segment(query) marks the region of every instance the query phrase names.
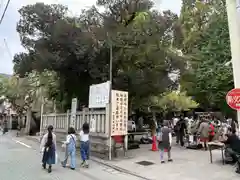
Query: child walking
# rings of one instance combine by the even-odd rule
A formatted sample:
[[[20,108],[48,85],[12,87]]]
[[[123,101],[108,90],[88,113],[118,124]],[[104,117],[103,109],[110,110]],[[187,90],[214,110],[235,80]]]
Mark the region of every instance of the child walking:
[[[69,155],[71,159],[70,164],[70,168],[73,170],[75,170],[76,166],[76,142],[75,129],[71,127],[70,127],[68,131],[68,136],[67,134],[66,140],[63,145],[64,146],[65,144],[66,148],[66,152],[64,161],[61,162],[62,166],[65,167],[66,167],[66,165]]]
[[[88,123],[84,123],[82,127],[82,129],[79,134],[80,138],[80,149],[81,157],[83,162],[82,162],[81,166],[84,167],[88,168],[89,166],[88,161],[87,161],[89,158],[89,144],[90,146],[89,141],[89,125]]]
[[[165,163],[164,156],[164,152],[167,152],[168,156],[168,162],[172,162],[173,160],[171,158],[171,152],[172,136],[171,130],[168,126],[168,121],[164,121],[163,124],[163,128],[162,126],[161,131],[158,135],[158,142],[159,142],[158,144],[160,152],[160,155],[161,163]]]

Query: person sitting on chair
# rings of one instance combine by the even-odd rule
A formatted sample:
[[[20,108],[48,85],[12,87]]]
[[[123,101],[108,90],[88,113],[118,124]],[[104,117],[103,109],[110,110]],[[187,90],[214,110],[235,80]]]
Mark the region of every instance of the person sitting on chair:
[[[240,141],[237,135],[236,134],[236,130],[231,128],[230,129],[229,127],[228,132],[226,136],[228,138],[224,141],[222,142],[226,145],[225,152],[226,154],[230,154],[229,155],[232,159],[232,163],[237,163],[237,168],[236,172],[239,173],[240,173],[240,164],[237,154],[239,154],[240,156]]]

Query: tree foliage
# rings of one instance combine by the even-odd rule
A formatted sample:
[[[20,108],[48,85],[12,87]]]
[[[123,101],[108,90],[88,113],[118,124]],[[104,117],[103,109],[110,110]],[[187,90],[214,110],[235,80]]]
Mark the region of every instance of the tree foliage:
[[[204,3],[199,1],[195,3],[191,3],[186,0],[184,0],[181,15],[181,20],[183,36],[182,49],[185,54],[190,57],[189,66],[188,70],[183,74],[181,84],[182,90],[187,91],[188,95],[193,96],[196,101],[200,103],[201,107],[205,109],[217,109],[227,113],[231,109],[227,107],[225,97],[228,91],[233,88],[233,83],[232,68],[225,63],[231,60],[230,43],[229,37],[227,16],[225,4],[225,1],[212,1],[209,3]]]
[[[192,109],[197,108],[199,104],[186,95],[186,92],[180,92],[172,91],[174,92],[169,92],[165,93],[160,96],[158,96],[152,97],[152,104],[153,108],[158,108],[163,112],[165,113],[170,112],[179,112],[188,111]]]
[[[178,16],[170,11],[166,11],[162,13],[150,10],[153,4],[150,0],[139,0],[135,1],[125,0],[119,0],[115,1],[107,0],[98,0],[98,6],[105,7],[105,11],[101,14],[95,6],[82,12],[79,17],[71,17],[67,15],[68,9],[60,4],[48,5],[39,3],[22,7],[19,11],[21,17],[17,26],[17,30],[20,36],[22,44],[29,52],[16,54],[13,61],[15,65],[14,68],[16,73],[23,77],[34,70],[41,73],[45,70],[56,73],[57,77],[58,90],[49,95],[61,102],[65,101],[66,108],[69,108],[72,97],[78,97],[81,104],[87,104],[88,100],[88,90],[90,85],[103,82],[109,80],[109,73],[110,45],[113,49],[113,89],[128,90],[130,97],[130,104],[135,108],[140,108],[143,97],[144,99],[163,92],[168,89],[174,88],[176,83],[168,77],[170,73],[184,69],[184,63],[183,58],[174,50],[174,40],[178,35]],[[124,24],[133,17],[133,22],[126,25]]]
[[[56,78],[56,75],[52,72],[45,71],[41,73],[38,73],[37,71],[33,71],[27,75],[23,78],[19,78],[18,76],[13,76],[10,78],[0,79],[0,94],[5,97],[3,100],[7,100],[12,104],[12,108],[16,110],[18,114],[24,114],[28,109],[33,107],[35,104],[39,102],[40,104],[47,100],[48,94],[52,97],[54,97],[58,87],[56,83],[58,82]]]
[[[9,79],[6,77],[2,75],[0,75],[0,96],[4,96],[5,92],[6,93],[7,90],[6,87],[7,89],[6,84],[7,84]]]

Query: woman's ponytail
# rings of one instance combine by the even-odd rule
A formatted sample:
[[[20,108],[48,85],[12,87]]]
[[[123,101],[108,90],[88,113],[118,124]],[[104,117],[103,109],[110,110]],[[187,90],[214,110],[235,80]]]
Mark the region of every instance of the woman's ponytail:
[[[53,127],[54,126],[50,125],[48,127],[48,136],[46,144],[47,147],[51,146],[53,143],[53,134],[52,136]]]

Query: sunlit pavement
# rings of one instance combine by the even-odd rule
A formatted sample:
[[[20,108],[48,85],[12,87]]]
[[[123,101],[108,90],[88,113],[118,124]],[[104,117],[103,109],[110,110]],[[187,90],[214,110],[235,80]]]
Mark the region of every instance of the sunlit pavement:
[[[152,145],[141,145],[141,148],[133,151],[128,152],[130,158],[122,160],[120,159],[112,163],[115,166],[126,169],[130,170],[136,174],[149,179],[160,180],[160,179],[173,180],[179,179],[184,180],[240,180],[240,175],[235,173],[235,167],[230,165],[223,165],[220,150],[213,151],[213,164],[210,163],[210,156],[209,151],[197,150],[192,150],[180,147],[173,143],[172,154],[173,162],[162,164],[160,160],[160,155],[158,151],[154,152],[150,150]],[[146,161],[154,164],[147,166],[140,165],[137,163],[142,161]],[[164,158],[167,160],[166,153]]]
[[[138,180],[139,178],[122,173],[109,167],[104,166],[94,162],[90,162],[90,169],[81,169],[78,161],[78,168],[74,171],[67,168],[66,169],[62,168],[59,164],[53,166],[53,172],[50,174],[45,171],[41,168],[41,156],[39,152],[39,146],[36,142],[22,138],[14,137],[14,134],[8,133],[8,134],[0,136],[0,180],[34,180],[32,179],[41,180],[67,180],[65,179],[77,180],[81,179],[88,180],[104,180],[108,179],[123,180]],[[61,158],[64,154],[59,151],[59,155]]]
[[[0,166],[1,170],[0,176],[0,180],[4,179],[15,180],[31,180],[35,179],[40,180],[64,180],[70,177],[72,180],[84,178],[84,180],[101,180],[105,179],[126,180],[139,180],[143,179],[148,180],[160,180],[158,179],[175,180],[180,177],[183,180],[239,180],[240,176],[234,172],[235,168],[229,165],[222,165],[221,160],[221,155],[220,151],[213,151],[213,163],[211,164],[209,160],[209,152],[197,150],[190,150],[174,145],[172,151],[172,155],[174,162],[170,163],[162,164],[160,162],[159,152],[154,152],[150,151],[152,145],[142,145],[140,149],[128,151],[128,158],[111,161],[104,161],[100,164],[93,161],[90,162],[90,169],[84,169],[78,168],[74,171],[67,169],[63,169],[59,164],[53,167],[53,173],[49,174],[41,169],[41,157],[39,151],[39,144],[36,140],[28,139],[24,137],[17,138],[12,134],[8,134],[5,136],[0,136]],[[152,163],[152,165],[144,166],[136,164],[141,161],[147,161]],[[58,153],[61,158],[64,154],[59,147]],[[78,158],[78,167],[80,167],[80,158]],[[144,178],[137,178],[139,177],[146,177]],[[135,174],[137,176],[131,176]]]

